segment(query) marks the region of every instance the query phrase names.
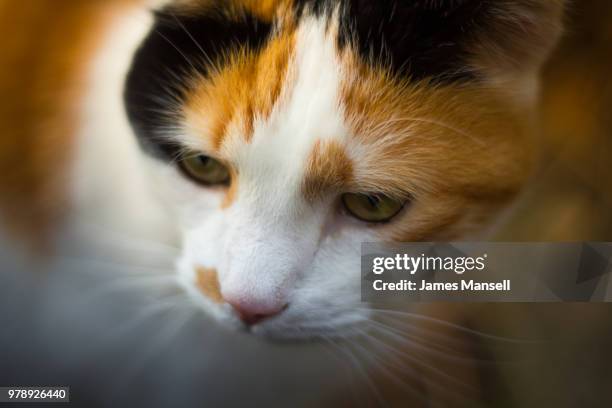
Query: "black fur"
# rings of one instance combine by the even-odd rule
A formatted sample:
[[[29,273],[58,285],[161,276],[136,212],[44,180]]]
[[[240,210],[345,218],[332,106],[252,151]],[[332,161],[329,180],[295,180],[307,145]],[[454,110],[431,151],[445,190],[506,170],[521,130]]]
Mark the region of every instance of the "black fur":
[[[386,65],[397,75],[410,77],[415,80],[427,78],[436,81],[455,81],[476,79],[473,72],[466,69],[465,59],[467,51],[466,45],[476,30],[484,27],[489,23],[491,0],[320,0],[295,0],[300,11],[309,9],[319,15],[340,9],[340,46],[351,45],[357,49],[361,57],[373,63]]]
[[[334,10],[340,10],[340,34],[338,40],[340,47],[353,46],[367,62],[386,65],[396,74],[416,80],[427,79],[434,81],[475,81],[475,74],[466,68],[467,44],[476,31],[491,23],[491,6],[505,0],[355,0],[294,0],[297,18],[311,12],[321,16],[330,16]],[[167,9],[157,13],[154,27],[136,53],[126,82],[125,95],[128,116],[140,140],[153,143],[143,143],[146,147],[167,157],[173,156],[178,148],[159,136],[164,128],[176,122],[176,118],[164,113],[171,109],[172,101],[179,104],[185,97],[187,78],[195,69],[206,76],[208,61],[220,62],[219,56],[233,47],[261,48],[272,33],[272,23],[259,20],[246,12],[239,18],[230,18],[219,10],[211,10],[190,16]],[[218,1],[217,6],[221,10],[224,2]]]
[[[208,61],[219,62],[221,53],[226,53],[231,47],[244,47],[256,49],[264,44],[271,31],[271,25],[250,15],[246,14],[239,19],[230,19],[221,13],[210,13],[206,15],[187,16],[173,13],[170,9],[156,13],[154,27],[136,53],[126,83],[124,97],[129,119],[139,139],[146,148],[156,154],[171,158],[176,154],[178,147],[159,136],[163,128],[173,125],[176,120],[171,114],[163,114],[173,107],[171,101],[180,102],[185,98],[187,79],[195,70],[204,75],[209,67]]]

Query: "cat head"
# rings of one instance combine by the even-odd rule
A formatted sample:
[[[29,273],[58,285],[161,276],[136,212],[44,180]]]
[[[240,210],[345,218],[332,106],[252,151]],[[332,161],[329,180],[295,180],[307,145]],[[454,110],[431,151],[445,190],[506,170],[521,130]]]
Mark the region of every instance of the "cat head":
[[[485,229],[520,190],[528,175],[532,154],[531,115],[536,98],[538,70],[560,33],[561,0],[500,0],[406,1],[330,0],[206,1],[186,0],[171,2],[156,12],[154,25],[134,57],[124,93],[128,115],[155,174],[160,194],[181,221],[184,248],[177,267],[182,282],[202,307],[221,320],[271,337],[302,337],[341,332],[367,317],[367,309],[360,307],[360,243],[370,241],[457,240]]]

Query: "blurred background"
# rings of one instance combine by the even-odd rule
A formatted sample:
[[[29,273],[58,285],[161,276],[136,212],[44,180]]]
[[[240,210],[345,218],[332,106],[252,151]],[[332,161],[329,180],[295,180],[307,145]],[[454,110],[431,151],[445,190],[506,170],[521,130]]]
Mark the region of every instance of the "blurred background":
[[[565,36],[545,68],[541,104],[541,165],[531,185],[510,221],[497,236],[499,240],[522,241],[612,241],[612,80],[612,2],[605,0],[575,0],[567,7]],[[495,327],[513,333],[534,333],[550,340],[536,352],[530,369],[518,369],[500,365],[501,382],[511,390],[506,396],[493,399],[501,406],[544,406],[569,407],[576,406],[603,407],[612,405],[612,367],[612,306],[607,304],[567,304],[541,305],[493,305],[479,309],[475,315],[481,326]]]
[[[612,145],[612,83],[610,77],[612,70],[612,3],[604,0],[578,1],[571,1],[567,9],[565,38],[543,71],[544,77],[541,110],[542,163],[532,185],[515,216],[500,235],[500,239],[534,241],[540,240],[549,241],[610,241],[612,237],[612,179],[611,175]]]
[[[393,362],[379,360],[380,349],[369,345],[354,345],[348,357],[334,345],[274,345],[220,330],[193,312],[179,294],[162,286],[152,294],[149,285],[137,282],[108,289],[125,270],[172,263],[160,249],[155,256],[116,239],[91,245],[68,230],[59,242],[63,254],[43,276],[28,274],[37,264],[11,242],[0,243],[0,385],[72,385],[76,406],[239,406],[254,404],[272,406],[390,406],[543,407],[612,407],[612,304],[531,304],[423,305],[422,314],[454,324],[419,323],[418,337],[392,346],[409,354],[395,353]],[[506,223],[495,239],[509,241],[612,241],[612,81],[612,2],[605,0],[575,1],[567,9],[565,38],[545,68],[540,111],[541,163],[511,219]],[[13,95],[28,88],[36,90],[36,85],[17,81],[2,88],[0,146],[16,137],[3,132],[29,112],[12,103]],[[19,44],[19,31],[36,29],[11,20],[10,1],[0,1],[0,15],[7,26],[17,24],[10,44]],[[110,247],[128,252],[131,260],[137,250],[143,262],[136,266],[106,256]],[[55,15],[38,17],[57,19],[57,26],[62,27],[62,9],[84,2],[60,0]],[[4,178],[18,167],[18,162],[1,155]],[[102,13],[104,1],[91,0],[88,14]],[[57,30],[69,50],[74,33]],[[8,191],[15,197],[32,191],[4,190],[1,200],[9,202]],[[59,67],[58,86],[62,86],[63,71]],[[22,126],[25,136],[30,125],[26,119]],[[0,40],[0,52],[8,41]],[[3,70],[16,69],[3,63]]]

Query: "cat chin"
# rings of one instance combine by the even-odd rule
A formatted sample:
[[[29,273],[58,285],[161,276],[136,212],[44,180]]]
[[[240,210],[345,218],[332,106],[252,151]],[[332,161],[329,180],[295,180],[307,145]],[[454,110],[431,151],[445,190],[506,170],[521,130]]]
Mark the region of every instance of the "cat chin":
[[[272,321],[253,326],[247,330],[249,333],[273,342],[291,342],[314,341],[328,341],[332,339],[344,339],[361,333],[364,325],[368,319],[367,314],[364,313],[359,316],[353,316],[345,318],[336,319],[332,322],[306,320],[302,322],[294,322],[291,324],[283,323],[282,318],[277,322]]]
[[[305,342],[328,341],[332,339],[344,339],[355,335],[361,332],[361,327],[368,319],[364,316],[359,319],[348,319],[341,323],[335,324],[331,324],[324,322],[314,322],[306,321],[302,323],[296,323],[288,324],[283,322],[284,318],[279,318],[279,320],[266,322],[250,327],[244,325],[237,321],[228,322],[231,329],[241,331],[253,336],[258,337],[273,342]]]

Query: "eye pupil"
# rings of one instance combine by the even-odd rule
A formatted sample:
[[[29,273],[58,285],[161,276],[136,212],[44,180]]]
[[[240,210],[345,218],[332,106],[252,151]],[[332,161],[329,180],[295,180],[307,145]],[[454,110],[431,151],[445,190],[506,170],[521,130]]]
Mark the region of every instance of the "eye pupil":
[[[367,195],[366,197],[370,204],[373,208],[377,208],[380,202],[380,199],[375,195]]]

